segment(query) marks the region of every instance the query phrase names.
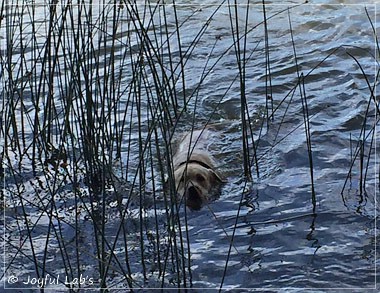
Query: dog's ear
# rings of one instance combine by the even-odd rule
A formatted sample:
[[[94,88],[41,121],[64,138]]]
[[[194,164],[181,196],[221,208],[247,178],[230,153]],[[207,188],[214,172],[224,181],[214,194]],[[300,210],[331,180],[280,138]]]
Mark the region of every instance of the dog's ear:
[[[209,172],[214,181],[216,181],[220,183],[227,183],[227,179],[226,181],[225,179],[221,177],[221,175],[214,171],[215,170],[209,169]]]

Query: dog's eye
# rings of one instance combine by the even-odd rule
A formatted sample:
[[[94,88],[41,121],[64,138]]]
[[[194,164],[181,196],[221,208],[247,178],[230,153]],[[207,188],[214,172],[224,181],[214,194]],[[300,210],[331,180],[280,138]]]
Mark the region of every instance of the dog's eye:
[[[196,175],[196,180],[199,182],[204,182],[205,181],[205,177],[199,174]]]

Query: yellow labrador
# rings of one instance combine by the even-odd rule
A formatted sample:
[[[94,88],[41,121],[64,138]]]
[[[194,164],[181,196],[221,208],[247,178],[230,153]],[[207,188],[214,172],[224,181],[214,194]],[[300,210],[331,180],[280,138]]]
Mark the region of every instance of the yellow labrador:
[[[188,207],[193,210],[198,210],[217,192],[220,185],[224,181],[216,169],[216,164],[213,158],[207,148],[207,142],[209,142],[212,135],[211,131],[207,129],[202,130],[197,130],[185,135],[180,142],[176,153],[173,158],[174,175],[176,188],[177,192],[181,199],[183,199]]]

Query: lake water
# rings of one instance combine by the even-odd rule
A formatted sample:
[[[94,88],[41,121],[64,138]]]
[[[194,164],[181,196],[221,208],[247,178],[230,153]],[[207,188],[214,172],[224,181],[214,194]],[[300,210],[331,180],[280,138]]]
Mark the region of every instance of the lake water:
[[[45,51],[48,9],[44,3],[36,4],[33,30],[28,5],[3,17],[0,28],[2,113],[3,169],[4,224],[1,237],[5,250],[5,264],[1,274],[4,287],[26,291],[38,287],[38,281],[59,292],[70,284],[93,289],[99,288],[101,275],[107,287],[122,292],[127,289],[191,287],[200,292],[207,288],[243,292],[255,289],[261,292],[326,292],[369,292],[376,287],[378,208],[376,200],[379,192],[379,155],[376,151],[378,139],[379,100],[376,90],[379,52],[374,33],[378,27],[375,0],[365,5],[342,0],[337,1],[293,1],[278,5],[271,1],[266,2],[267,36],[263,22],[263,7],[260,1],[235,7],[223,2],[220,6],[213,1],[182,1],[173,14],[173,6],[137,5],[153,53],[139,63],[146,66],[142,80],[148,84],[139,97],[142,110],[138,117],[130,103],[132,66],[140,56],[141,45],[135,35],[126,31],[139,31],[133,24],[132,12],[122,6],[117,33],[112,33],[112,17],[100,13],[106,11],[112,16],[113,6],[98,6],[93,10],[92,39],[100,47],[93,50],[94,56],[82,56],[95,68],[94,93],[101,101],[102,87],[96,88],[107,72],[111,39],[116,40],[113,71],[117,76],[117,116],[108,119],[120,135],[121,158],[113,162],[113,169],[117,177],[117,194],[123,198],[118,206],[112,187],[103,193],[107,198],[92,201],[85,177],[85,167],[74,168],[75,154],[83,158],[80,140],[81,115],[78,107],[71,112],[70,121],[78,140],[68,147],[68,167],[54,169],[49,164],[32,169],[33,119],[36,112],[41,122],[47,113],[37,111],[33,91],[42,80],[38,74],[44,66],[39,60]],[[154,84],[166,74],[177,80],[172,89],[181,101],[185,95],[188,100],[188,110],[178,117],[174,138],[189,129],[193,123],[198,128],[210,123],[217,134],[209,146],[228,181],[223,187],[220,197],[199,211],[179,209],[178,217],[167,216],[161,181],[133,182],[139,163],[139,139],[149,137],[142,124],[152,121],[150,105],[159,105]],[[62,89],[71,86],[76,59],[66,64],[68,54],[76,46],[87,49],[86,36],[77,44],[69,36],[75,31],[68,25],[58,50],[60,69],[55,71],[53,88],[57,113],[51,131],[57,135],[67,107]],[[257,151],[257,163],[251,165],[252,180],[246,180],[243,169],[241,87],[235,42],[238,35],[245,60],[245,115],[249,116],[254,144],[249,140],[250,157],[254,162],[253,149]],[[312,154],[314,192],[311,184],[310,161],[303,109],[306,96]],[[181,51],[174,33],[169,48],[158,32],[175,31],[176,18],[180,25]],[[158,159],[153,154],[146,166],[147,179],[158,176]],[[150,62],[158,53],[163,63],[156,81]],[[21,132],[26,139],[24,156],[20,157],[14,142]],[[12,55],[8,54],[7,27],[15,30]],[[133,183],[135,190],[143,190],[143,201],[129,202]],[[22,61],[31,73],[33,81],[26,81],[20,68]],[[8,93],[23,90],[22,103]],[[79,11],[73,10],[73,23],[79,24]],[[19,133],[12,132],[13,122],[18,125]],[[180,75],[181,53],[185,70]],[[298,74],[304,77],[300,91]],[[174,226],[168,222],[174,218],[180,223]],[[10,78],[9,63],[15,75]],[[24,30],[16,29],[21,20]],[[109,40],[101,37],[105,29]],[[21,45],[34,44],[25,50]],[[125,120],[127,127],[118,127]],[[41,109],[47,104],[42,98]],[[65,10],[59,8],[58,17]],[[99,241],[100,233],[106,241]],[[53,30],[58,34],[59,25]]]

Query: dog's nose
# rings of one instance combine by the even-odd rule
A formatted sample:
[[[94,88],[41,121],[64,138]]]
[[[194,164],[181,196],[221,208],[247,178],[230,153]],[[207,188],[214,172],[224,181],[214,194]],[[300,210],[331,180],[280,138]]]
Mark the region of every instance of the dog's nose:
[[[186,204],[188,207],[194,210],[199,210],[202,206],[202,200],[197,190],[194,186],[190,186],[187,191]]]

